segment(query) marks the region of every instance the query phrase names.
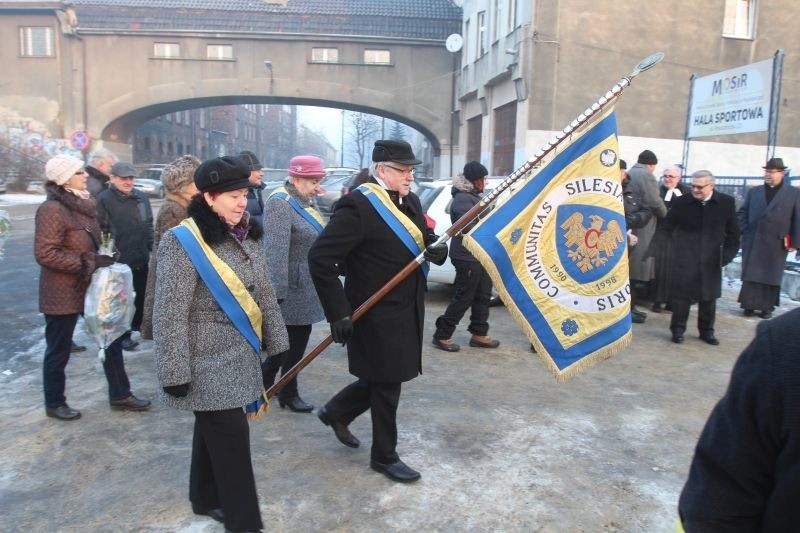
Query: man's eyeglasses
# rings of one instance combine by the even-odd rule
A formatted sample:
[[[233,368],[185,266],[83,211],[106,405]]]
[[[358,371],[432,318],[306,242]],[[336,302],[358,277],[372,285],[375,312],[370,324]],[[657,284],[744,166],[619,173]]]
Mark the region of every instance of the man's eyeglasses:
[[[691,187],[692,189],[701,190],[709,186],[711,184],[709,183],[705,184],[692,184]]]
[[[81,175],[86,173],[87,172],[83,169],[80,169],[73,174],[77,175]]]
[[[117,179],[126,180],[133,180],[136,178],[133,176],[116,176]]]
[[[666,179],[679,179],[680,177],[681,176],[667,175],[663,175],[662,177]]]
[[[415,174],[415,170],[414,168],[408,169],[401,169],[397,167],[383,163],[382,165],[389,168],[394,170],[402,175],[414,176]]]

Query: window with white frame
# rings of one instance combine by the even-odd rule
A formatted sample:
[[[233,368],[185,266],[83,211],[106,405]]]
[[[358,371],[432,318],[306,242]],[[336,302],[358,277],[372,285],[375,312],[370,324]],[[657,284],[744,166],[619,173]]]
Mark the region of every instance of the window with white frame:
[[[493,43],[499,39],[500,33],[500,23],[501,17],[500,8],[501,10],[500,0],[492,0],[492,8],[491,13],[493,14],[492,19],[492,23],[491,42]]]
[[[477,14],[477,57],[482,57],[486,52],[486,11],[482,11]]]
[[[206,47],[206,58],[211,59],[233,59],[233,46],[229,44],[208,44]]]
[[[755,0],[725,0],[723,27],[723,36],[727,37],[744,38],[748,39],[754,37]]]
[[[54,36],[54,31],[52,27],[19,27],[20,47],[20,55],[26,57],[51,57],[55,55]]]
[[[154,45],[154,57],[161,58],[167,58],[180,57],[180,47],[179,43],[156,42]]]
[[[338,48],[324,48],[312,47],[312,56],[311,58],[312,62],[333,63],[338,63]]]
[[[517,0],[508,0],[507,13],[507,31],[510,33],[515,29],[516,25],[516,20]]]
[[[364,50],[363,57],[363,62],[366,64],[381,64],[386,65],[391,64],[391,54],[389,50],[368,49]]]

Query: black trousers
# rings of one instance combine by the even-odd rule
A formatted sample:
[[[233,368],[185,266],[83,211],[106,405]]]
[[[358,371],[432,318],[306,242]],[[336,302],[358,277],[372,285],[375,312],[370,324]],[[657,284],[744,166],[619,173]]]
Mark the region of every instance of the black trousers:
[[[255,531],[263,528],[252,466],[248,423],[242,408],[219,411],[194,411],[195,419],[190,476],[189,499],[193,505],[204,510],[222,508],[225,518],[225,528],[235,531]]]
[[[303,358],[312,329],[312,325],[286,325],[289,338],[289,348],[288,352],[267,358],[262,365],[262,372],[263,382],[265,390],[269,388],[274,382],[278,369],[281,369],[281,377]],[[286,401],[299,396],[297,378],[293,378],[278,394],[279,400]]]
[[[485,336],[488,332],[489,305],[491,297],[492,282],[488,274],[479,262],[455,260],[451,260],[456,270],[456,276],[454,282],[454,295],[444,314],[436,319],[436,330],[433,336],[436,339],[448,339],[452,337],[456,327],[467,310],[471,308],[470,323],[468,327],[469,332],[477,336]]]
[[[401,391],[401,383],[379,383],[360,379],[347,386],[334,396],[326,405],[326,410],[333,419],[345,424],[349,424],[368,409],[371,413],[372,423],[372,438],[371,459],[383,463],[394,463],[400,458],[396,452],[397,436],[396,414]]]
[[[132,320],[130,329],[133,331],[139,331],[142,323],[144,307],[144,301],[147,283],[148,272],[149,268],[146,264],[144,267],[131,268],[133,276],[133,286],[135,293],[134,303],[135,307],[135,311]]]
[[[698,302],[698,319],[697,324],[699,335],[703,337],[714,335],[714,329],[716,306],[716,299]],[[672,297],[670,303],[672,310],[672,315],[670,325],[670,330],[674,333],[682,333],[686,330],[691,304],[691,300]]]

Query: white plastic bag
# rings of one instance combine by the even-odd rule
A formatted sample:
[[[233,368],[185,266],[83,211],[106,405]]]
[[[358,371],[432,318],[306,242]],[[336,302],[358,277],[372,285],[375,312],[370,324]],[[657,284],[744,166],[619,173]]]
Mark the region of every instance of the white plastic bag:
[[[135,309],[134,304],[135,293],[133,289],[132,273],[129,266],[121,263],[115,263],[110,266],[97,269],[92,275],[92,279],[85,296],[84,311],[84,320],[87,331],[96,341],[100,347],[99,358],[104,361],[104,350],[112,343],[129,330]]]

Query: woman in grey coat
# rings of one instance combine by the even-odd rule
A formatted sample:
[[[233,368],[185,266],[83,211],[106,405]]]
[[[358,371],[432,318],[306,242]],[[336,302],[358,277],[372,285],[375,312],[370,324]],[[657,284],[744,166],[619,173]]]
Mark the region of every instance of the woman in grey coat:
[[[285,354],[267,359],[262,368],[265,389],[272,385],[279,368],[282,376],[301,359],[305,351],[312,328],[312,324],[323,319],[324,315],[308,269],[308,252],[324,225],[323,219],[310,202],[320,191],[320,183],[325,174],[321,159],[313,156],[296,156],[290,160],[288,179],[285,186],[274,190],[266,202],[264,215],[265,229],[264,241],[266,249],[269,274],[276,292],[288,333],[290,346],[289,351]],[[287,406],[294,412],[310,412],[314,406],[300,399],[296,377],[290,381],[278,394],[280,408]]]
[[[159,246],[153,321],[156,365],[163,401],[172,407],[193,411],[195,416],[189,496],[193,512],[215,518],[232,531],[260,531],[262,526],[250,452],[249,429],[244,407],[251,413],[251,404],[263,394],[260,364],[260,348],[270,356],[288,350],[288,338],[274,291],[267,275],[260,226],[249,222],[246,205],[249,170],[237,157],[223,157],[204,162],[195,172],[194,179],[200,194],[194,197],[187,208],[188,218],[180,225],[164,233]]]

